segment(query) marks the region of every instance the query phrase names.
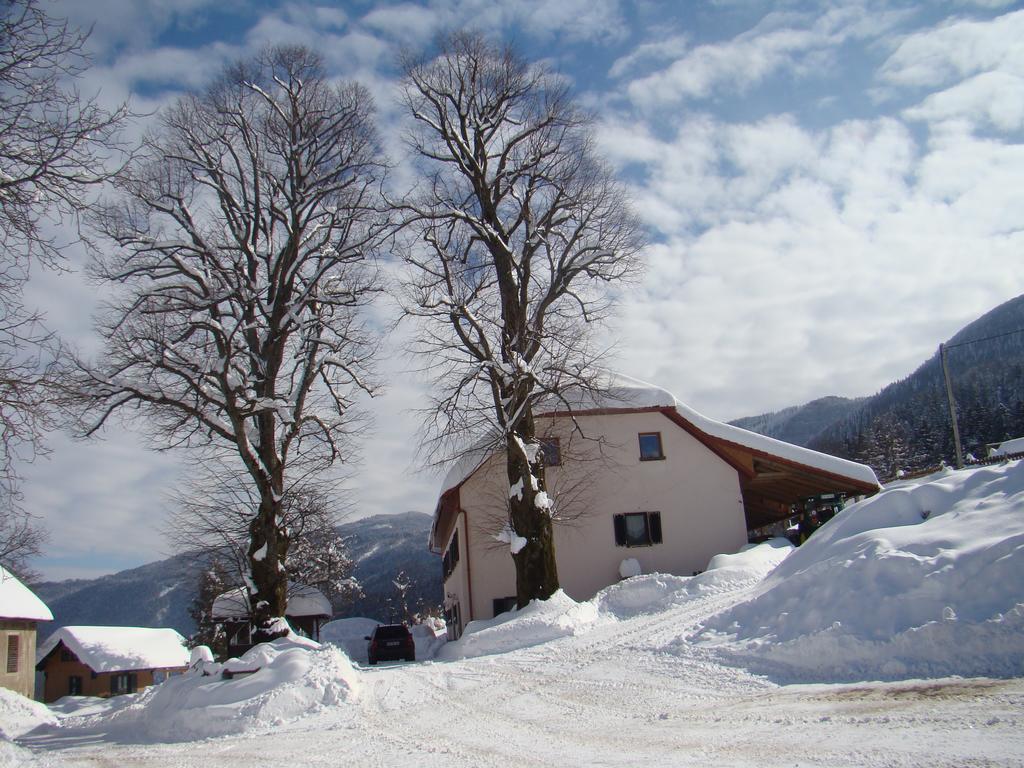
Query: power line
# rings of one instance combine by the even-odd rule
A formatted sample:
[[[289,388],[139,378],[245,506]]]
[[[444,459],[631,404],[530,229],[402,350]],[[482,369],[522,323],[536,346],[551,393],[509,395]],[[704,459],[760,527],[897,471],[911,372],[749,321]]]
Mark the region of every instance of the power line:
[[[1018,333],[1024,332],[1024,328],[1021,328],[1001,333],[976,339],[969,340],[952,344],[944,344],[945,348],[948,349],[984,341],[991,340],[1004,337]]]

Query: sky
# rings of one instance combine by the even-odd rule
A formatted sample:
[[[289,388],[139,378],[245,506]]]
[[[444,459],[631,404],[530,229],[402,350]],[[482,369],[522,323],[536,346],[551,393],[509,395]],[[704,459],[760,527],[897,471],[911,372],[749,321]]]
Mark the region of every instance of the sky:
[[[825,395],[864,396],[911,372],[962,326],[1024,289],[1024,6],[999,0],[817,2],[542,0],[315,3],[244,0],[55,0],[46,7],[91,32],[88,46],[94,61],[79,87],[111,104],[127,99],[138,113],[153,114],[185,92],[203,88],[222,66],[276,42],[301,43],[322,51],[331,77],[362,82],[374,96],[384,143],[400,181],[405,157],[396,92],[398,55],[404,50],[428,52],[446,30],[471,28],[512,44],[529,60],[542,61],[567,78],[578,101],[593,113],[596,144],[626,185],[649,234],[644,281],[625,295],[608,337],[617,344],[609,366],[668,389],[690,406],[715,419],[730,420],[803,403]],[[171,554],[159,530],[169,508],[168,495],[189,472],[190,455],[152,452],[137,424],[123,424],[88,442],[54,433],[49,457],[24,468],[26,504],[50,530],[50,542],[34,566],[48,578],[90,577],[138,565]],[[380,371],[390,384],[385,394],[364,403],[376,426],[361,443],[361,463],[348,467],[353,516],[433,509],[441,477],[416,465],[417,419],[413,413],[427,386],[410,373],[415,364],[400,355],[401,335],[387,338]],[[88,258],[79,246],[67,247],[72,274],[35,274],[28,298],[46,311],[51,326],[87,353],[98,350],[90,318],[104,294],[79,271]],[[374,309],[382,327],[396,312],[386,302]],[[130,129],[141,136],[146,119]]]

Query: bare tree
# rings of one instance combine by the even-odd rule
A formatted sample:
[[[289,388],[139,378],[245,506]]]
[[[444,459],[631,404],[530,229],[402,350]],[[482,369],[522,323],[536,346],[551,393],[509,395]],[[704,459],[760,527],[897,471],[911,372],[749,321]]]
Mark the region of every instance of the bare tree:
[[[216,582],[225,584],[225,590],[244,585],[249,573],[249,527],[259,508],[260,498],[247,473],[219,457],[208,457],[173,495],[174,511],[162,527],[165,538],[175,552],[187,555],[198,572],[217,571]],[[300,478],[287,484],[282,499],[280,525],[289,531],[289,552],[284,566],[288,577],[289,597],[306,586],[319,589],[337,609],[359,595],[359,587],[352,576],[354,565],[345,542],[337,530],[346,493],[334,483],[318,478]]]
[[[48,15],[34,0],[5,0],[0,6],[0,509],[0,561],[23,568],[25,558],[38,553],[43,533],[32,516],[21,507],[17,462],[30,461],[45,449],[44,436],[54,425],[54,407],[59,404],[62,352],[58,339],[44,327],[40,314],[24,304],[23,291],[33,266],[61,269],[66,265],[51,225],[82,210],[90,188],[107,180],[120,147],[116,133],[127,113],[125,105],[108,112],[94,99],[83,98],[73,84],[89,63],[82,49],[87,35]]]
[[[591,329],[609,314],[617,283],[636,274],[644,236],[609,168],[595,156],[588,117],[574,105],[563,79],[471,34],[457,34],[444,41],[437,59],[404,62],[404,95],[414,126],[410,138],[423,181],[403,207],[406,227],[418,237],[407,244],[406,259],[411,268],[406,312],[427,321],[414,349],[426,355],[437,384],[430,434],[432,451],[450,457],[482,437],[506,448],[510,504],[509,523],[520,607],[533,598],[547,598],[558,586],[551,522],[552,502],[546,490],[543,459],[534,424],[534,410],[542,401],[552,408],[572,409],[573,393],[594,388],[604,351],[594,345]]]
[[[107,342],[105,358],[94,368],[83,366],[83,390],[98,415],[86,431],[93,434],[114,412],[142,410],[162,446],[223,445],[241,460],[260,503],[248,526],[249,601],[255,608],[258,640],[283,633],[290,533],[282,523],[287,473],[313,474],[345,458],[356,393],[374,393],[367,369],[376,345],[362,324],[362,308],[379,288],[373,260],[389,225],[378,199],[383,172],[369,94],[360,85],[328,83],[319,56],[302,47],[276,47],[231,68],[202,94],[187,96],[161,114],[160,124],[118,182],[122,197],[99,211],[94,226],[115,247],[95,259],[95,274],[121,290],[100,328]]]

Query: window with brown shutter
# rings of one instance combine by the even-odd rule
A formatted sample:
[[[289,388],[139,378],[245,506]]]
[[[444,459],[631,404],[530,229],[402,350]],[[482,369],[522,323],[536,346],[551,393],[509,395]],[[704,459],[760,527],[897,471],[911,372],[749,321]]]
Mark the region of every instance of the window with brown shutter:
[[[18,673],[20,652],[20,636],[11,634],[7,638],[7,649],[6,672],[10,674]]]

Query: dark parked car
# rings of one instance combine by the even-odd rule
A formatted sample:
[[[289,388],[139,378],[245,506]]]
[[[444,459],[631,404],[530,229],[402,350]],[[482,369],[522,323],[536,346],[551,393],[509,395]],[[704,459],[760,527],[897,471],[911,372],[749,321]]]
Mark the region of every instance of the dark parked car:
[[[403,624],[393,624],[391,625],[378,625],[371,636],[365,637],[369,641],[368,650],[368,658],[369,664],[373,665],[382,660],[398,660],[415,661],[415,645],[410,630]]]

